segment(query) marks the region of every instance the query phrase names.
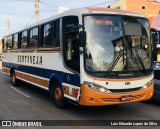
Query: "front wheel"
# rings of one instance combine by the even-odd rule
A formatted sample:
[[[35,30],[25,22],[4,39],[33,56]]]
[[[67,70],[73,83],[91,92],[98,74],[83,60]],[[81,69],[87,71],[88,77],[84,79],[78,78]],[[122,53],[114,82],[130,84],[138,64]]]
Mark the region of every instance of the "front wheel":
[[[62,109],[66,107],[67,103],[64,97],[63,91],[59,84],[58,83],[54,83],[54,87],[53,87],[51,92],[51,96],[56,106],[57,107]]]

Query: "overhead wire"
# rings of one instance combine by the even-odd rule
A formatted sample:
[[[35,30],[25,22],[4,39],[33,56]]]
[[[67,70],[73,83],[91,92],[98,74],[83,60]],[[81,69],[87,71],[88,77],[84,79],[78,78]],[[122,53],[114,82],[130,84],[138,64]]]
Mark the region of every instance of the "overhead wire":
[[[57,8],[58,10],[58,7],[47,4],[43,2],[39,1],[40,3],[50,7]]]
[[[30,24],[30,23],[33,19],[35,17],[36,13],[34,13],[34,14],[28,22],[27,22],[26,26]]]
[[[40,10],[38,11],[49,12],[58,11],[58,9],[54,10]]]

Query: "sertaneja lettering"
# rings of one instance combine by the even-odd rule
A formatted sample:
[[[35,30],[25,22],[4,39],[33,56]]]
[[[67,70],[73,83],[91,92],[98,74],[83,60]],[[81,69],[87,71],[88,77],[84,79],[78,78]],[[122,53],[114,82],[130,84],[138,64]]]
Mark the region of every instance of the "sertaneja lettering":
[[[42,65],[42,56],[36,56],[22,55],[18,55],[17,60],[17,62],[22,63],[32,64],[37,65]]]

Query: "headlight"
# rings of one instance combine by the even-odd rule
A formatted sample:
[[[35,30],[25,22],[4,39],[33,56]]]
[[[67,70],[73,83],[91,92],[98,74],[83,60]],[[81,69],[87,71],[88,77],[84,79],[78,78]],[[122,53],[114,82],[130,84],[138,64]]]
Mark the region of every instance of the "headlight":
[[[152,80],[154,79],[151,80],[144,85],[143,87],[144,89],[147,88],[152,85],[154,81]]]
[[[84,84],[88,86],[90,88],[97,91],[105,93],[111,93],[108,89],[104,87],[94,83],[88,82],[85,81]]]

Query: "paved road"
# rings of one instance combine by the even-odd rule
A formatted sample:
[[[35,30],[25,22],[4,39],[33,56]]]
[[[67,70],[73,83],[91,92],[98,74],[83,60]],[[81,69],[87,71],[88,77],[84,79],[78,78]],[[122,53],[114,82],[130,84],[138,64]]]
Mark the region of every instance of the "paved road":
[[[20,87],[12,87],[11,84],[11,80],[9,76],[3,75],[1,71],[0,72],[0,120],[9,120],[7,119],[14,120],[160,120],[160,102],[155,101],[147,104],[143,103],[134,103],[118,105],[113,106],[95,107],[89,107],[75,106],[71,105],[66,109],[65,110],[57,109],[51,101],[50,98],[49,94],[47,92],[35,87],[25,83],[20,83]],[[107,127],[101,126],[100,127],[94,126],[79,126],[81,125],[74,127],[65,126],[61,127],[41,127],[44,129],[54,128],[59,129],[59,128],[72,129],[97,129],[101,128],[103,129],[124,128],[123,126],[119,127],[111,126]],[[134,128],[146,128],[150,129],[152,127],[146,127],[140,126],[142,127],[131,127]],[[38,127],[28,127],[28,129],[35,129]],[[152,129],[157,129],[158,127],[153,126]],[[130,127],[126,126],[125,128],[127,129]],[[17,127],[12,127],[16,129],[17,129]],[[18,129],[20,129],[23,127],[19,127]],[[1,126],[0,129],[2,128]]]

